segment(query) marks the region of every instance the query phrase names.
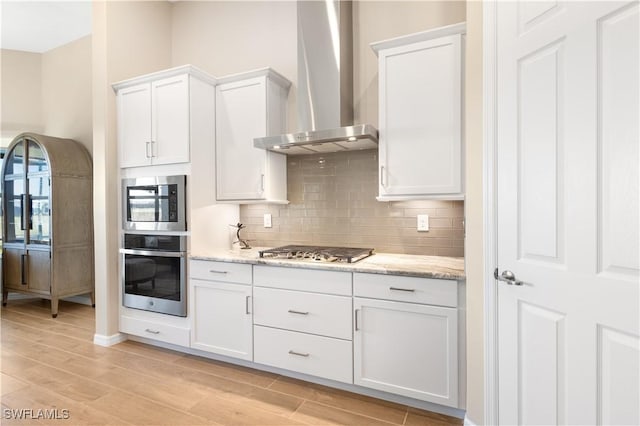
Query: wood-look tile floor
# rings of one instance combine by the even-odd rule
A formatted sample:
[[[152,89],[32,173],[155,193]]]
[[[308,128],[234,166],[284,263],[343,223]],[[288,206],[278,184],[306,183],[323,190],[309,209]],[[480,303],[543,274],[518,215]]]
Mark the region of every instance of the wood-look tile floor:
[[[92,344],[95,324],[94,310],[88,306],[61,301],[58,319],[51,319],[49,301],[37,299],[10,300],[1,312],[1,392],[2,424],[117,425],[306,425],[462,425],[462,420],[276,375],[129,341],[107,348]],[[16,410],[32,409],[30,417],[53,415],[69,419],[15,419]]]

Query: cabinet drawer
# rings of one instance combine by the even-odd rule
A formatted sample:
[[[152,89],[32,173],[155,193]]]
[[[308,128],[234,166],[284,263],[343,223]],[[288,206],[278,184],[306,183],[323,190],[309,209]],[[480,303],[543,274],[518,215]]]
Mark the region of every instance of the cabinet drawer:
[[[352,340],[352,299],[348,297],[257,287],[254,290],[254,324],[262,325],[344,339]]]
[[[353,383],[352,346],[352,342],[348,341],[265,327],[254,326],[254,361],[259,363],[302,373],[347,383]]]
[[[303,291],[315,292],[348,296],[352,296],[352,274],[347,272],[308,269],[265,266],[259,265],[254,267],[254,285],[258,286]]]
[[[249,264],[245,264],[229,262],[222,262],[195,260],[191,260],[189,272],[191,278],[213,281],[222,281],[232,283],[245,284],[250,285],[252,282],[252,266]]]
[[[444,306],[453,307],[457,307],[457,281],[451,280],[411,277],[376,274],[354,273],[354,295],[358,297],[363,297]]]
[[[183,328],[130,317],[124,315],[120,317],[120,331],[129,334],[161,341],[181,346],[188,347],[190,343],[190,330],[187,328]]]

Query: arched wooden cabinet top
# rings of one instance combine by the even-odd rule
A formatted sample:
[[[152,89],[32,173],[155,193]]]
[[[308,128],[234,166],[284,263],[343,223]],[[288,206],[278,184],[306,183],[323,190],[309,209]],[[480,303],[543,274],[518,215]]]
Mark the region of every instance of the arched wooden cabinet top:
[[[49,171],[51,176],[61,176],[92,177],[92,160],[90,154],[84,146],[75,140],[60,138],[27,132],[24,132],[15,137],[7,149],[5,160],[9,159],[12,153],[19,144],[28,141],[34,141],[43,151],[48,164]],[[3,167],[3,177],[5,175]]]

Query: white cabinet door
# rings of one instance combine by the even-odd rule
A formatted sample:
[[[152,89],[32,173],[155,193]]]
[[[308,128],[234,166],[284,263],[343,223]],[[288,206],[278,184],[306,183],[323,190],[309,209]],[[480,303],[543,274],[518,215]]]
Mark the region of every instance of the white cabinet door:
[[[461,115],[461,90],[462,66],[461,35],[457,34],[386,49],[379,50],[380,134],[380,165],[379,188],[380,198],[431,196],[462,197]]]
[[[457,309],[407,303],[359,298],[354,298],[354,384],[457,408],[458,398],[457,313]]]
[[[216,158],[217,180],[217,200],[255,200],[264,198],[265,182],[266,150],[254,148],[253,138],[266,136],[267,127],[266,96],[266,81],[264,77],[258,77],[221,85],[216,88]]]
[[[211,282],[192,279],[191,284],[192,288],[191,301],[193,320],[191,342],[191,347],[197,349],[241,359],[253,360],[253,341],[251,297],[252,286],[248,285],[232,284],[221,282]]]
[[[149,165],[151,161],[150,147],[151,141],[151,88],[150,84],[146,83],[119,90],[117,98],[118,116],[118,127],[119,155],[120,167],[132,167]]]
[[[151,152],[153,164],[167,164],[189,162],[189,146],[190,138],[189,119],[190,115],[189,100],[189,78],[187,74],[176,76],[155,81],[151,83],[152,95],[152,123]]]

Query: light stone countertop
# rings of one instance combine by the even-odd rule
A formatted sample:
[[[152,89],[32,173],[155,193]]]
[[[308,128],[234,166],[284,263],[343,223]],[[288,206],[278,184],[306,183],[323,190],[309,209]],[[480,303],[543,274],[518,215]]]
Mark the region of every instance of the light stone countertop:
[[[340,270],[344,271],[409,276],[442,279],[465,280],[464,263],[464,258],[450,257],[413,255],[385,253],[378,253],[354,263],[332,262],[328,263],[318,262],[311,260],[293,260],[273,258],[259,258],[259,251],[267,248],[258,247],[250,249],[214,250],[204,252],[190,253],[190,259],[199,260],[255,264],[326,270]]]

